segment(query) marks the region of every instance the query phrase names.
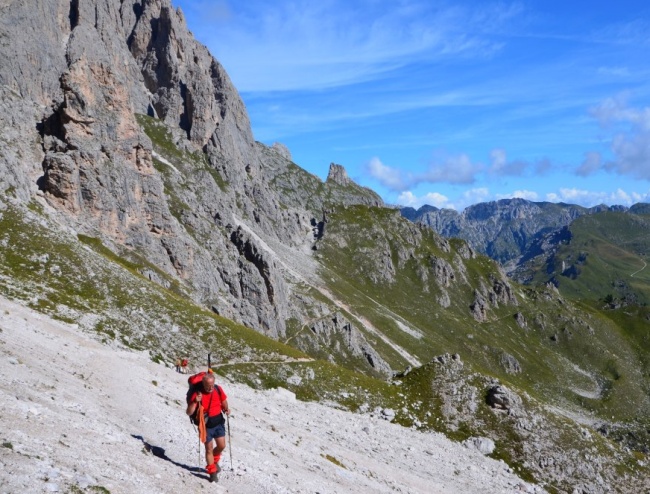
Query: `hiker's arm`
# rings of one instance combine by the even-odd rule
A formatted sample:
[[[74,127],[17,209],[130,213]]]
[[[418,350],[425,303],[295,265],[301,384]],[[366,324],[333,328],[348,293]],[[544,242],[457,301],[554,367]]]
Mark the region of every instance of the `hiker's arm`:
[[[197,406],[201,401],[202,397],[201,393],[197,393],[195,399],[190,402],[186,410],[186,414],[190,416],[195,412]]]
[[[228,415],[230,414],[230,408],[229,410],[228,399],[221,401],[222,411]]]

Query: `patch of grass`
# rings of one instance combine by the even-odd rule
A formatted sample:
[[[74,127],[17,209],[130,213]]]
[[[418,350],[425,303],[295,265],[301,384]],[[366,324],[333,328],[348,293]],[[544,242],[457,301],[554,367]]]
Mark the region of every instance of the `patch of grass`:
[[[216,168],[210,164],[205,153],[201,152],[190,152],[179,149],[173,141],[172,135],[164,122],[142,114],[136,114],[136,120],[151,140],[155,151],[173,164],[180,172],[188,175],[197,170],[207,171],[221,191],[227,191],[228,184]],[[154,166],[168,181],[173,171],[170,166],[154,157]],[[176,213],[183,209],[183,204],[178,197],[175,197]],[[168,195],[175,196],[174,189],[167,182],[166,191]]]
[[[321,454],[321,456],[337,466],[346,470],[348,470],[348,468],[341,462],[338,459],[331,455],[327,454]]]
[[[3,442],[2,445],[2,447],[13,450],[13,444],[10,442]]]
[[[102,486],[96,485],[88,487],[88,491],[90,492],[102,494],[110,494],[110,491],[106,488]]]

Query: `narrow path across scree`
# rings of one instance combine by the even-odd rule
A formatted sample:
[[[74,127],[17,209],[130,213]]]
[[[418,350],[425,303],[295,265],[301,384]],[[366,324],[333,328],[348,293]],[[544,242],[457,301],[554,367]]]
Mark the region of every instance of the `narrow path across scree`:
[[[642,271],[647,267],[647,263],[645,261],[641,261],[644,263],[644,266],[640,269],[631,274],[630,277],[634,277],[637,274]]]
[[[316,360],[312,358],[297,358],[299,359],[294,359],[282,361],[251,361],[231,362],[219,364],[214,364],[210,366],[213,368],[217,368],[235,365],[248,364],[264,364],[262,365],[271,364],[294,364],[299,363],[312,362]]]

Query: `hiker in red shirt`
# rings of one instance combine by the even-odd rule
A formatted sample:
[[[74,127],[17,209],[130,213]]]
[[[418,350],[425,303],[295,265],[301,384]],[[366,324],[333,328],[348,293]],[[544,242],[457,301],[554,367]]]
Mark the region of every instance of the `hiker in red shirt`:
[[[203,376],[202,383],[202,391],[194,393],[189,397],[188,406],[186,411],[187,415],[192,416],[196,411],[200,402],[203,407],[205,420],[206,434],[205,447],[206,451],[207,473],[210,474],[210,481],[213,482],[217,480],[217,474],[220,469],[218,464],[220,460],[222,451],[224,450],[226,445],[225,436],[225,420],[222,413],[230,414],[227,398],[225,393],[221,387],[215,385],[215,376],[210,371]],[[212,440],[216,440],[216,447],[212,447]]]

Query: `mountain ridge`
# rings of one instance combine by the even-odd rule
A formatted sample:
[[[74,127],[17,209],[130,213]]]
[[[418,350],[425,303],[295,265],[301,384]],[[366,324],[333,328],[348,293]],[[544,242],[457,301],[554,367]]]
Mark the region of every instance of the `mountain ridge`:
[[[461,212],[450,209],[440,209],[426,204],[417,210],[409,207],[401,209],[403,216],[411,221],[421,223],[430,227],[445,237],[456,237],[464,239],[476,250],[487,255],[503,264],[509,271],[523,257],[527,255],[527,250],[543,236],[568,225],[578,217],[605,211],[642,211],[646,206],[642,203],[636,204],[629,208],[621,205],[608,206],[603,204],[589,208],[567,203],[535,202],[519,198],[513,198],[470,205]]]

